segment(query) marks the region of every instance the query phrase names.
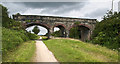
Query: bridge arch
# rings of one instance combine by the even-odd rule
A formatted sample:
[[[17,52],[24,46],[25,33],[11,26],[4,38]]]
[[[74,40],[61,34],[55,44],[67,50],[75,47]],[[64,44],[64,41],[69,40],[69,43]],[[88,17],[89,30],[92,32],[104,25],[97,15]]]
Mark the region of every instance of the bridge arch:
[[[47,29],[50,29],[50,26],[44,23],[25,23],[25,28],[30,26],[37,25],[44,27]]]
[[[87,25],[83,24],[74,25],[76,24],[72,25],[69,29],[69,32],[72,28],[77,27],[78,27],[78,30],[77,30],[79,33],[79,38],[83,41],[90,40],[91,31],[91,27]]]
[[[47,35],[49,39],[50,37],[50,26],[44,23],[26,23],[24,24],[25,28],[36,25],[41,26],[47,29],[48,33]]]
[[[83,26],[91,30],[91,27],[87,25],[83,24],[77,24],[79,25],[74,24],[67,29],[69,30],[74,27],[79,26]]]
[[[66,30],[66,26],[62,24],[55,24],[54,27],[59,26],[61,26],[65,28]]]
[[[60,37],[66,37],[66,26],[62,24],[56,24],[53,26],[53,30],[56,26],[57,27],[60,29]]]

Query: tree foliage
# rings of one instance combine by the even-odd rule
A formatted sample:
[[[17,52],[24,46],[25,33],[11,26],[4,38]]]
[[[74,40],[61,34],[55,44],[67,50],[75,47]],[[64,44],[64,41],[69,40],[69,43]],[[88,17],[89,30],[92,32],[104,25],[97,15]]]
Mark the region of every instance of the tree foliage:
[[[2,50],[3,52],[9,51],[16,48],[18,46],[22,43],[29,40],[29,39],[25,31],[20,31],[8,29],[3,27],[2,30]],[[4,53],[4,54],[5,54],[6,53]]]
[[[71,28],[70,31],[69,37],[72,38],[81,39],[81,32],[80,34],[81,30],[80,32],[77,25],[76,27]]]
[[[22,15],[20,13],[16,13],[15,15]]]
[[[75,22],[74,24],[75,26],[74,27],[70,29],[69,36],[71,38],[81,39],[81,31],[79,29],[79,24],[81,24],[81,22]]]
[[[34,34],[27,33],[23,28],[22,30],[22,27],[21,22],[18,22],[8,17],[8,15],[7,8],[1,5],[0,6],[2,9],[2,16],[0,14],[0,19],[2,17],[2,50],[4,54],[5,55],[7,51],[11,51],[10,50],[16,49],[17,45],[18,46],[22,43],[31,39],[34,39],[38,37],[39,36],[37,36]]]
[[[38,34],[40,31],[38,27],[36,25],[32,31],[36,34]]]
[[[61,37],[61,31],[59,30],[60,31],[56,31],[50,35],[57,37]]]
[[[118,49],[119,46],[118,46],[120,43],[120,38],[119,40],[120,36],[120,13],[115,12],[113,15],[113,12],[112,14],[110,10],[104,17],[102,21],[96,24],[96,27],[94,31],[93,32],[93,36],[92,34],[93,41],[92,39],[93,43],[103,45],[101,46],[105,46],[112,49]]]
[[[7,22],[11,20],[10,19],[8,16],[7,8],[1,5],[0,6],[2,9],[1,13],[2,11],[2,16],[1,15],[0,17],[2,17],[2,22],[2,26],[7,27],[9,26],[9,22]]]
[[[20,22],[17,22],[10,18],[9,19],[8,13],[8,9],[5,7],[1,5],[0,6],[2,9],[2,16],[1,15],[0,17],[2,17],[2,25],[3,27],[11,29],[19,30],[23,29]]]

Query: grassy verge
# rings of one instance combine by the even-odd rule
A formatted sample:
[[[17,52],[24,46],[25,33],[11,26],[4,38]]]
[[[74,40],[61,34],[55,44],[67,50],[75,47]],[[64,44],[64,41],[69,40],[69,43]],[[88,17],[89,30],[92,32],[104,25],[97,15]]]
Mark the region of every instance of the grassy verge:
[[[115,50],[115,51],[109,49],[105,47],[102,47],[98,45],[94,45],[89,43],[86,43],[79,41],[64,39],[52,39],[50,40],[44,40],[44,42],[47,46],[49,49],[50,50],[52,51],[58,61],[63,62],[117,62],[118,60],[118,51]]]
[[[30,41],[23,43],[14,50],[7,52],[8,53],[4,56],[3,57],[3,62],[29,62],[33,59],[31,59],[34,54],[35,50],[35,41]]]
[[[46,36],[39,36],[42,37],[42,40],[47,40],[49,38]]]

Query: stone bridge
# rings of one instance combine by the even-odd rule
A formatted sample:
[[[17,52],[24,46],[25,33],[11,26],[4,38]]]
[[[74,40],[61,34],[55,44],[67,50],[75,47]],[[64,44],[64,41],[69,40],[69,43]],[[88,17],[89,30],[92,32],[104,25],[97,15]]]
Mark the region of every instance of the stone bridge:
[[[52,33],[54,32],[54,27],[56,27],[60,28],[61,32],[61,36],[64,37],[69,37],[69,33],[70,29],[76,26],[79,26],[80,33],[81,35],[81,39],[82,41],[89,40],[90,40],[90,36],[91,36],[93,30],[94,30],[96,22],[96,19],[92,19],[78,18],[63,17],[48,16],[33,15],[13,15],[13,18],[14,20],[22,22],[22,26],[25,28],[27,28],[27,27],[35,25],[39,25],[46,28],[48,31],[48,38],[50,38]],[[76,24],[77,23],[79,24]]]

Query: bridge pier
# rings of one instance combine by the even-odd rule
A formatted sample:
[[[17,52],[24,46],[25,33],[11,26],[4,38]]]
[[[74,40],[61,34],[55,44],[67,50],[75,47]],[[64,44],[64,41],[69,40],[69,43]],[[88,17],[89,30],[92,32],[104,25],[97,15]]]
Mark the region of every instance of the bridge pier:
[[[49,40],[52,36],[50,35],[54,32],[53,28],[49,28],[48,31],[48,38]]]
[[[69,30],[66,30],[66,34],[65,34],[68,39],[69,37]]]
[[[66,37],[66,33],[65,28],[60,28],[61,36],[62,37]]]

